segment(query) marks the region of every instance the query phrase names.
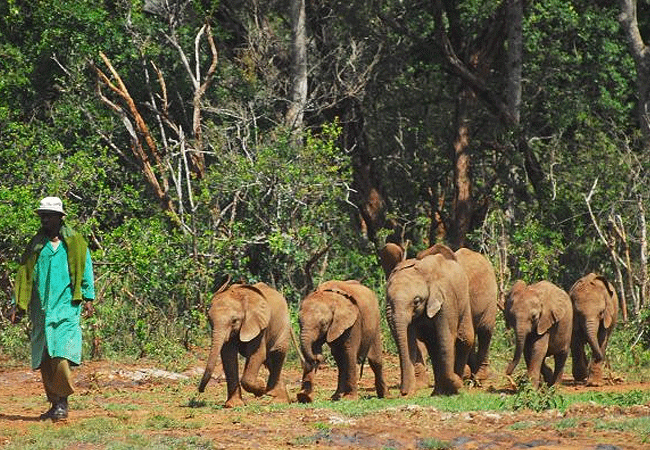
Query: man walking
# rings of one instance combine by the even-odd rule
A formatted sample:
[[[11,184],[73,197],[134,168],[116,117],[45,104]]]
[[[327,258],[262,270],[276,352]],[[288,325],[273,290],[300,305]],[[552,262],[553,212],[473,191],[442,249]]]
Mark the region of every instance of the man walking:
[[[79,365],[81,361],[82,345],[80,318],[83,301],[92,301],[95,296],[91,256],[86,242],[81,235],[64,223],[63,218],[65,214],[61,199],[57,197],[46,197],[41,202],[37,212],[41,221],[41,228],[28,245],[21,260],[15,283],[15,313],[12,321],[16,324],[28,309],[32,325],[31,333],[32,369],[40,369],[45,390],[51,408],[40,416],[41,420],[57,421],[68,418],[68,398],[74,391],[70,367]]]

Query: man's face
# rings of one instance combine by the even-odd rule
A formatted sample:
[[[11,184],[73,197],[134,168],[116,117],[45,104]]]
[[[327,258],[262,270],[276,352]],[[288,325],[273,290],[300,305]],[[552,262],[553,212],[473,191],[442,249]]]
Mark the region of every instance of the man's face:
[[[40,212],[39,215],[41,222],[42,229],[47,233],[57,233],[61,225],[62,217],[61,213],[51,212]]]

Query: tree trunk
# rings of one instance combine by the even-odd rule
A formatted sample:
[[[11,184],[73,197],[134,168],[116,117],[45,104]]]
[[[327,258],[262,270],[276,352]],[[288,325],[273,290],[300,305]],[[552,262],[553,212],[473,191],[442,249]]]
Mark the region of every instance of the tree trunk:
[[[291,0],[292,40],[292,86],[290,102],[285,118],[285,122],[290,129],[294,130],[296,136],[299,136],[303,126],[304,111],[307,98],[307,64],[306,35],[306,23],[305,0]]]
[[[472,184],[470,173],[471,160],[469,150],[470,119],[468,114],[475,106],[475,96],[469,87],[464,86],[459,96],[457,104],[456,135],[453,143],[454,177],[455,192],[454,196],[452,217],[453,223],[450,229],[449,240],[452,248],[465,247],[465,237],[469,231],[473,212]]]
[[[644,42],[640,32],[637,17],[637,0],[619,0],[621,9],[619,20],[627,38],[630,51],[635,61],[637,73],[636,76],[637,102],[637,117],[644,139],[644,151],[650,151],[650,50]]]

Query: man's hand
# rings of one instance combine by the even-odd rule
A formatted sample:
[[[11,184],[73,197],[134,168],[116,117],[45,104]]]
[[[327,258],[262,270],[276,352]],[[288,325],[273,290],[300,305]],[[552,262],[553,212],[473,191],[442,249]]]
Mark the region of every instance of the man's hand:
[[[82,313],[84,318],[88,318],[93,316],[95,312],[95,309],[92,301],[88,300],[86,300],[83,307],[83,311]]]
[[[24,315],[25,311],[19,308],[18,309],[16,305],[14,305],[11,310],[9,316],[9,320],[10,320],[12,324],[18,324],[22,319]]]

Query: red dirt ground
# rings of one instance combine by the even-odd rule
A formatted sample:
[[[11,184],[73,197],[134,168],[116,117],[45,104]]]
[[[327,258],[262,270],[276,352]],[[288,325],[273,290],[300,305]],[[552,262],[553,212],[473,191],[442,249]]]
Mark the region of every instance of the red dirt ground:
[[[108,361],[93,361],[84,363],[74,371],[78,390],[71,399],[71,413],[67,424],[97,416],[125,415],[134,420],[153,413],[181,420],[200,416],[200,428],[150,431],[170,435],[192,435],[211,440],[214,448],[243,449],[257,448],[342,449],[354,448],[393,449],[433,448],[431,442],[438,440],[458,449],[507,449],[511,448],[605,450],[650,448],[650,436],[642,434],[641,430],[617,431],[614,426],[600,427],[603,422],[611,423],[650,416],[650,404],[621,407],[606,407],[590,404],[574,405],[564,414],[555,410],[536,413],[530,411],[446,413],[431,407],[408,405],[386,409],[351,419],[328,408],[296,406],[262,413],[253,405],[267,405],[271,400],[245,395],[246,407],[233,410],[219,409],[225,398],[225,381],[216,379],[209,384],[205,394],[198,395],[196,388],[203,367],[197,367],[181,375],[155,370],[152,366],[116,364]],[[0,447],[26,434],[35,432],[33,427],[50,426],[37,420],[38,415],[47,409],[39,374],[26,368],[4,368],[0,360]],[[650,384],[634,384],[617,380],[598,388],[576,386],[566,378],[559,391],[568,393],[583,390],[596,390],[606,392],[625,392],[633,390],[650,390]],[[317,374],[315,383],[322,399],[333,392],[336,381],[336,367],[323,367]],[[385,364],[391,396],[396,396],[399,377],[399,367],[395,357],[388,357]],[[294,399],[300,388],[300,369],[287,367],[282,374]],[[372,372],[368,370],[361,381],[361,397],[374,397]],[[496,374],[481,389],[502,389],[508,385],[505,377]],[[116,413],[105,405],[127,402],[129,407]],[[105,447],[84,445],[78,449],[100,449]],[[197,397],[202,403],[192,408],[188,407]],[[187,377],[184,381],[176,380],[176,376]]]

